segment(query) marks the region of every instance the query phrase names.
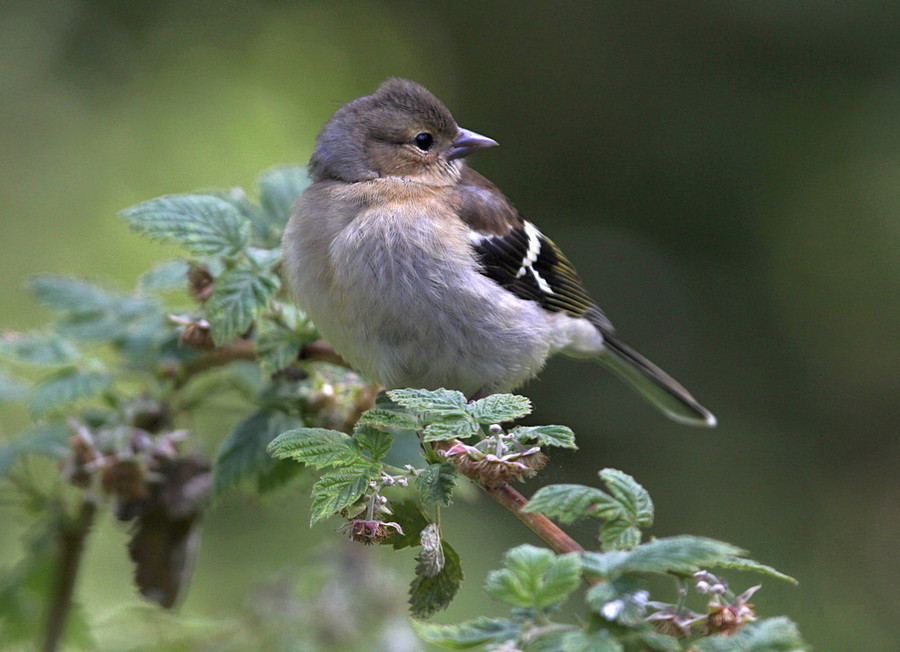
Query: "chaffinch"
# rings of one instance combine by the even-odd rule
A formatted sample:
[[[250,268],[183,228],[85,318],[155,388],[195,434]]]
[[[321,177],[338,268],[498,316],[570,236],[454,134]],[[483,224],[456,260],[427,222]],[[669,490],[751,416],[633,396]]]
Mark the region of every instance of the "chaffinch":
[[[420,84],[396,78],[387,80],[376,92],[343,105],[321,130],[309,166],[312,182],[295,205],[283,241],[285,276],[299,306],[346,361],[385,387],[452,388],[472,397],[515,389],[537,374],[552,353],[594,359],[605,365],[672,419],[694,425],[715,426],[716,418],[665,372],[617,339],[610,321],[588,294],[574,268],[556,245],[522,216],[496,186],[466,165],[465,156],[498,145],[494,140],[459,127],[446,106]]]

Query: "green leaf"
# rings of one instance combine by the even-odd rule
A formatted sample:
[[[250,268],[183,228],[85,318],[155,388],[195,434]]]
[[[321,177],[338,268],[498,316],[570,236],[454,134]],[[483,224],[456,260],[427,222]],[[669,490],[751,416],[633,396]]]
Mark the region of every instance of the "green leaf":
[[[588,552],[583,553],[583,564],[586,573],[609,580],[628,573],[665,573],[688,574],[704,568],[716,565],[740,553],[739,549],[730,544],[707,538],[686,535],[658,539],[639,545],[628,551],[618,550],[604,553]]]
[[[566,634],[563,640],[562,652],[624,652],[623,644],[615,639],[613,634],[607,630],[601,630],[591,633],[581,630]]]
[[[720,635],[704,638],[693,643],[693,648],[698,652],[786,652],[808,649],[795,624],[787,618],[780,617],[761,620],[748,624],[736,633],[728,636]]]
[[[379,460],[387,454],[391,447],[393,442],[393,436],[389,433],[368,425],[357,425],[354,431],[353,439],[356,443],[359,449],[368,454],[373,461]]]
[[[606,484],[611,495],[618,500],[632,517],[634,525],[648,527],[652,525],[654,516],[654,507],[648,492],[628,474],[615,469],[608,468],[600,471],[599,475]]]
[[[297,419],[280,411],[268,410],[259,410],[237,424],[223,440],[218,450],[214,466],[214,490],[217,495],[236,486],[243,480],[250,477],[256,477],[258,490],[271,489],[280,484],[274,477],[287,479],[289,472],[284,473],[284,469],[276,468],[285,466],[293,470],[299,467],[283,460],[273,459],[267,452],[267,447],[278,434],[300,425]]]
[[[490,643],[498,644],[517,639],[522,629],[521,623],[509,619],[480,617],[475,619],[452,625],[444,625],[412,621],[412,625],[417,635],[425,642],[435,644],[448,649],[470,649]]]
[[[478,423],[486,425],[502,423],[518,419],[531,413],[532,409],[530,400],[526,397],[510,394],[495,394],[478,400],[468,406],[469,412]]]
[[[79,400],[93,397],[107,389],[113,381],[113,375],[106,373],[81,371],[73,367],[67,367],[45,379],[34,387],[28,400],[30,409],[35,416],[41,416],[55,409]]]
[[[400,389],[390,390],[386,393],[395,402],[403,407],[437,416],[461,416],[466,415],[466,398],[460,391],[441,389],[435,390],[413,389]]]
[[[264,373],[271,375],[289,366],[297,360],[304,339],[296,332],[283,327],[267,319],[263,319],[258,322],[259,332],[257,344],[257,358]]]
[[[447,607],[455,596],[463,579],[463,575],[458,554],[446,541],[442,541],[445,564],[441,572],[431,577],[417,576],[411,584],[409,600],[411,615],[416,618],[427,618]]]
[[[416,477],[416,486],[424,502],[429,505],[440,505],[447,506],[451,503],[452,495],[456,480],[456,473],[450,463],[433,463],[421,471]]]
[[[428,442],[439,441],[443,441],[455,439],[465,439],[478,433],[479,429],[478,424],[466,414],[458,415],[449,415],[441,416],[438,420],[428,424],[423,432],[423,441]]]
[[[57,311],[82,313],[105,310],[112,304],[114,297],[100,287],[82,280],[70,277],[51,275],[38,275],[28,279],[28,288],[39,303]]]
[[[17,361],[37,365],[57,365],[70,364],[80,359],[80,352],[73,344],[58,334],[54,333],[3,333],[0,337],[0,356]]]
[[[367,489],[369,482],[380,474],[381,466],[377,464],[364,463],[346,467],[325,474],[313,485],[310,525],[339,512],[357,502]]]
[[[555,555],[552,551],[525,544],[509,550],[504,557],[504,569],[489,572],[484,589],[492,597],[517,607],[543,609],[562,602],[580,585],[581,563],[577,553]]]
[[[772,567],[753,560],[741,557],[726,557],[726,558],[714,564],[714,566],[738,570],[755,572],[766,575],[786,581],[796,585],[799,583],[796,579],[779,571]]]
[[[402,534],[398,532],[388,539],[387,543],[397,550],[420,545],[420,534],[429,525],[429,521],[416,501],[410,500],[405,500],[400,502],[391,502],[391,508],[392,512],[391,519],[402,527]]]
[[[294,165],[285,165],[273,168],[263,173],[259,181],[260,195],[260,202],[265,211],[271,226],[271,232],[277,241],[290,216],[293,205],[311,181],[304,166]]]
[[[226,271],[217,279],[211,296],[206,305],[206,315],[210,323],[212,336],[217,345],[221,345],[246,332],[280,287],[280,279],[272,272],[261,272],[245,265],[239,265]]]
[[[139,278],[137,284],[138,289],[143,292],[155,292],[177,290],[184,290],[187,286],[187,274],[190,267],[184,259],[176,259],[157,264]]]
[[[248,242],[250,223],[230,202],[213,195],[194,194],[190,195],[169,195],[147,201],[125,210],[121,214],[130,224],[132,229],[158,241],[180,244],[196,255],[232,256],[244,249]]]
[[[354,446],[351,438],[342,432],[320,428],[304,428],[288,430],[272,440],[266,450],[275,458],[295,460],[319,469],[331,466],[347,466],[365,461]]]
[[[34,454],[61,460],[67,456],[70,449],[68,440],[72,433],[71,427],[66,422],[52,422],[33,427],[11,440],[0,445],[0,478],[5,477],[21,455]]]
[[[362,414],[358,422],[359,425],[370,425],[402,430],[417,430],[419,426],[418,418],[408,412],[401,410],[395,410],[376,407],[368,410]]]
[[[551,446],[561,448],[577,449],[574,433],[571,429],[565,426],[553,425],[546,425],[544,426],[519,426],[510,430],[510,434],[522,443],[527,443],[537,439],[540,446]]]
[[[630,550],[639,544],[642,537],[641,530],[637,527],[633,525],[633,521],[629,518],[613,517],[615,518],[609,518],[601,525],[600,532],[600,538],[603,549],[607,551],[624,550]]]
[[[605,620],[629,627],[637,627],[645,623],[645,619],[650,595],[633,577],[624,577],[591,586],[585,594],[585,600],[595,613],[599,614]]]
[[[608,516],[618,514],[621,508],[620,504],[600,489],[574,484],[558,484],[541,488],[532,497],[522,511],[533,513],[542,513],[548,517],[555,518],[564,523],[571,523],[589,516]]]

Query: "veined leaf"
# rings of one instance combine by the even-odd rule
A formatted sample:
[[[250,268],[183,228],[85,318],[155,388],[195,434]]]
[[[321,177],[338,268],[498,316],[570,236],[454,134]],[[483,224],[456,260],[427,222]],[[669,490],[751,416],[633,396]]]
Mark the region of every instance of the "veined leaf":
[[[212,294],[206,305],[206,315],[210,323],[213,340],[219,345],[226,343],[243,333],[250,327],[254,320],[280,287],[280,280],[274,273],[258,271],[244,265],[238,265],[222,274],[216,281]]]
[[[393,401],[402,406],[417,411],[440,416],[461,416],[466,414],[466,398],[460,391],[443,389],[435,390],[413,389],[400,389],[390,390],[386,393]]]
[[[479,425],[468,415],[464,413],[460,415],[445,415],[434,421],[426,426],[423,432],[423,441],[427,442],[440,441],[444,441],[454,439],[464,439],[475,435],[478,431]]]
[[[427,618],[448,606],[458,591],[463,575],[458,554],[446,541],[442,541],[444,560],[444,567],[438,574],[428,577],[418,575],[411,585],[409,602],[411,615],[416,618]]]
[[[489,425],[502,423],[518,419],[531,413],[532,409],[530,400],[526,397],[510,394],[494,394],[478,400],[468,406],[468,411],[479,424]]]
[[[712,566],[754,572],[766,575],[786,581],[796,585],[799,583],[796,579],[779,571],[772,567],[753,560],[741,557],[727,557]]]
[[[381,468],[379,464],[363,463],[356,465],[342,468],[325,474],[315,484],[312,490],[311,525],[340,511],[356,503],[368,488],[369,481],[379,475]]]
[[[260,202],[265,212],[269,227],[268,238],[277,241],[290,216],[292,207],[303,191],[309,185],[310,180],[305,167],[296,165],[286,165],[273,168],[263,173],[259,181],[260,197]]]
[[[456,480],[456,473],[450,463],[433,463],[421,471],[416,477],[416,486],[425,504],[434,504],[446,506],[451,503],[452,495]]]
[[[363,413],[357,423],[360,425],[370,425],[403,430],[415,430],[419,427],[418,419],[413,415],[406,411],[380,408],[375,407],[370,409]]]
[[[544,487],[538,490],[522,510],[526,512],[539,512],[549,517],[557,519],[564,523],[571,523],[590,516],[610,517],[618,514],[621,508],[618,502],[601,490],[596,488],[573,484],[559,484]]]
[[[199,255],[224,256],[233,255],[245,248],[248,243],[250,223],[231,203],[219,197],[208,194],[190,194],[165,196],[147,201],[125,210],[121,214],[130,224],[131,228],[159,241],[180,244],[193,253]]]
[[[519,426],[510,430],[510,434],[522,443],[526,443],[536,440],[542,446],[551,446],[561,448],[577,449],[574,433],[571,429],[565,426],[553,425],[546,425],[544,426]]]
[[[525,544],[509,550],[504,557],[504,569],[489,572],[484,589],[492,597],[517,607],[539,609],[546,608],[564,601],[580,584],[581,563],[577,553],[558,555],[549,550]]]
[[[373,426],[358,424],[354,430],[353,439],[356,443],[359,449],[367,453],[372,460],[377,461],[386,455],[392,446],[393,440],[393,436],[389,433],[378,429]]]
[[[345,466],[365,462],[353,444],[351,437],[342,432],[320,428],[298,428],[283,433],[270,442],[267,449],[270,455],[282,459],[292,459],[319,469],[331,466]]]
[[[187,274],[190,266],[185,260],[177,259],[160,263],[154,266],[140,277],[137,284],[138,289],[144,292],[152,292],[167,291],[187,288]]]
[[[631,476],[619,470],[608,468],[600,471],[599,475],[606,484],[611,495],[618,500],[632,517],[635,525],[643,527],[648,527],[652,525],[654,516],[654,507],[648,492]]]
[[[257,357],[263,372],[270,375],[290,365],[296,361],[304,340],[298,333],[273,323],[265,318],[258,322],[259,332],[257,344]]]
[[[415,574],[419,576],[431,577],[437,574],[443,569],[445,562],[441,540],[440,531],[438,527],[435,523],[430,523],[420,532],[420,550],[415,557],[417,564],[415,570]]]

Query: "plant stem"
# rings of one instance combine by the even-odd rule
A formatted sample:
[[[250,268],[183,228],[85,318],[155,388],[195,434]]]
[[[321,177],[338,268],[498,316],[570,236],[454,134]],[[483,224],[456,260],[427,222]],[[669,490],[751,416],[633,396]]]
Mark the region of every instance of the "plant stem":
[[[53,585],[51,601],[47,612],[46,631],[43,652],[54,652],[58,649],[72,605],[72,599],[87,536],[94,521],[97,506],[91,498],[85,496],[76,517],[70,521],[63,517],[57,524],[57,541],[59,548],[58,563]]]
[[[511,512],[558,554],[563,554],[571,552],[581,552],[585,549],[548,518],[542,514],[522,512],[522,507],[528,502],[526,498],[508,483],[495,487],[482,487],[488,494]]]

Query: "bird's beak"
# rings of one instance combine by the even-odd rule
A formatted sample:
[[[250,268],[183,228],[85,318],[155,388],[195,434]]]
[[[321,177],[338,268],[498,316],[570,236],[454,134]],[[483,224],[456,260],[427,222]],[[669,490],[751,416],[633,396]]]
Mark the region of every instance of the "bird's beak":
[[[446,158],[451,160],[468,156],[478,151],[500,145],[495,140],[466,129],[460,128],[458,133],[451,146]]]

